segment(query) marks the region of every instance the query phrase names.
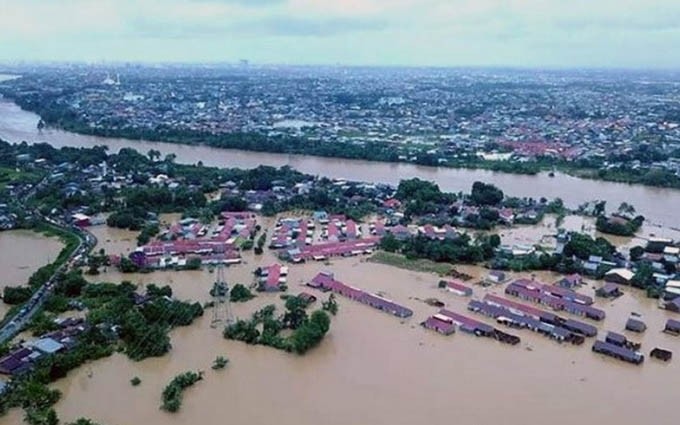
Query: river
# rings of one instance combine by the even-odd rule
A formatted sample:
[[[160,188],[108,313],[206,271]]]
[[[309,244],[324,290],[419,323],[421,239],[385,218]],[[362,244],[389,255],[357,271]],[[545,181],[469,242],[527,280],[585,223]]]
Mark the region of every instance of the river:
[[[610,209],[615,208],[623,201],[633,204],[637,210],[652,222],[669,226],[677,226],[676,213],[680,208],[680,191],[676,190],[583,179],[559,173],[550,178],[546,172],[533,176],[502,173],[480,170],[441,168],[399,163],[387,163],[298,155],[268,153],[221,149],[204,146],[192,146],[83,135],[52,129],[39,131],[37,127],[38,115],[23,110],[10,101],[0,99],[0,139],[16,143],[24,141],[30,143],[45,142],[57,147],[91,147],[97,145],[105,145],[115,152],[123,148],[133,148],[145,154],[152,149],[160,151],[162,155],[174,153],[180,163],[196,163],[200,161],[209,166],[251,168],[261,165],[280,166],[288,165],[304,173],[378,183],[397,184],[400,179],[415,177],[435,181],[444,191],[469,191],[475,180],[495,184],[511,196],[530,197],[562,198],[568,206],[575,207],[585,202],[595,200],[606,200]]]

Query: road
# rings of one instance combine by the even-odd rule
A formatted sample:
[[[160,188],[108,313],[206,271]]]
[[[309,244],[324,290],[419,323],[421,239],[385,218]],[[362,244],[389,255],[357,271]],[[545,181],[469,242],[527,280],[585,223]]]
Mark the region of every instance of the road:
[[[97,245],[97,239],[93,234],[86,230],[67,224],[61,220],[57,220],[45,217],[37,211],[33,213],[46,222],[65,231],[69,231],[76,234],[79,239],[79,244],[66,260],[45,283],[40,287],[14,316],[6,322],[4,326],[0,327],[0,345],[8,341],[16,334],[22,331],[43,305],[45,301],[54,289],[56,276],[60,273],[67,270],[73,259],[79,256],[85,257]],[[40,182],[23,197],[24,202],[34,195],[38,188],[44,182]]]

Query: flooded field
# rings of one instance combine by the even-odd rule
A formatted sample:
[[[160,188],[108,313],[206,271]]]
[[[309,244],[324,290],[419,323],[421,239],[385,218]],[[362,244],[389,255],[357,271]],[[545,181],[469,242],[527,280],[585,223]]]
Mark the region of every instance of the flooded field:
[[[34,232],[22,230],[0,232],[0,292],[7,286],[13,286],[26,284],[29,278],[36,270],[54,260],[59,253],[63,245],[57,238],[48,238]],[[4,316],[9,307],[0,301],[0,317]]]

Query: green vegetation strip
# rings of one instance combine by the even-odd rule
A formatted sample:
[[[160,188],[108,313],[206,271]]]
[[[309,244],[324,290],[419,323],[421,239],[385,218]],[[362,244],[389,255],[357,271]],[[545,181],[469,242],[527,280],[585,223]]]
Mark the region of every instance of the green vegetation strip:
[[[381,251],[379,251],[369,258],[368,261],[392,266],[412,271],[434,273],[441,275],[447,275],[450,271],[452,267],[451,264],[445,263],[439,263],[424,259],[409,259],[403,255]]]
[[[177,376],[166,386],[162,393],[162,402],[161,409],[173,413],[179,411],[182,401],[183,391],[187,388],[192,386],[197,382],[203,379],[203,375],[202,372],[196,372],[188,371]]]

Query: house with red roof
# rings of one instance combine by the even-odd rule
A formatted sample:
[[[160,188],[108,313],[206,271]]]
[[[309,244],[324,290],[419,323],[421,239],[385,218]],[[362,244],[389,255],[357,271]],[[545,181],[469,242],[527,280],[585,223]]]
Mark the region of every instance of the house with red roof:
[[[288,267],[276,263],[266,267],[258,268],[255,272],[259,279],[258,286],[258,290],[266,292],[271,292],[284,291],[287,289],[286,282],[287,284]]]

